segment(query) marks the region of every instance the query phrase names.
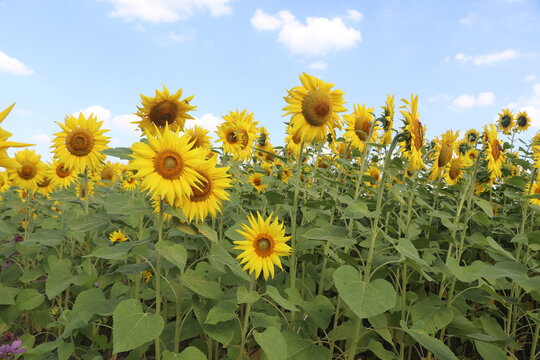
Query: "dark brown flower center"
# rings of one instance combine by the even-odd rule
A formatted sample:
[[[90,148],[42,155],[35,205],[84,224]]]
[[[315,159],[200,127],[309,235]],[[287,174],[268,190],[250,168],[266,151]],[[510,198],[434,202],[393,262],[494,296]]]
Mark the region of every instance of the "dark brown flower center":
[[[302,113],[307,123],[315,127],[320,127],[326,124],[330,120],[332,112],[332,101],[329,94],[323,92],[319,90],[317,90],[308,94],[307,94],[302,103]]]
[[[112,181],[112,180],[114,176],[114,171],[110,166],[109,168],[108,166],[104,168],[101,173],[101,179],[103,180],[107,180]]]
[[[415,129],[415,135],[414,144],[417,151],[420,151],[423,145],[424,141],[424,134],[421,122],[417,120],[416,119],[414,131]]]
[[[491,151],[494,161],[496,161],[499,159],[501,150],[502,148],[498,140],[496,139],[494,139],[492,146],[492,151]]]
[[[528,118],[526,116],[522,115],[520,115],[517,120],[517,123],[519,127],[524,127],[526,126],[528,122]]]
[[[157,105],[152,108],[149,115],[151,122],[160,127],[165,127],[166,124],[171,124],[176,121],[177,113],[178,109],[176,104],[168,101],[164,101]]]
[[[371,129],[371,124],[373,124],[369,121],[365,121],[361,122],[361,120],[357,119],[355,123],[355,132],[358,139],[364,142],[365,142],[369,133]]]
[[[56,173],[58,177],[63,178],[64,178],[70,175],[70,171],[66,166],[65,168],[64,163],[60,163],[56,168]]]
[[[51,179],[47,177],[45,177],[44,180],[38,183],[37,186],[41,188],[44,188],[50,185]]]
[[[259,177],[257,177],[253,179],[253,184],[256,186],[260,186],[261,184],[262,179]]]
[[[203,178],[204,179],[200,179],[196,182],[198,182],[199,189],[196,189],[198,188],[192,186],[191,188],[193,192],[192,197],[191,195],[190,200],[193,202],[201,202],[207,199],[211,194],[212,187],[212,183],[211,181],[205,174],[199,173]]]
[[[92,150],[94,146],[94,138],[89,134],[87,130],[83,129],[76,129],[69,133],[66,137],[66,146],[68,151],[73,155],[80,157],[88,155]]]
[[[166,179],[178,179],[182,173],[184,168],[184,164],[180,155],[174,151],[170,150],[164,150],[159,152],[154,159],[154,168],[157,173]]]
[[[237,136],[236,135],[234,130],[229,130],[229,131],[226,136],[226,139],[229,144],[236,144],[239,140]]]
[[[36,168],[35,164],[28,162],[22,164],[22,168],[18,171],[19,176],[24,179],[27,180],[34,178],[37,172],[37,168]]]
[[[500,120],[500,123],[503,128],[506,128],[510,126],[512,118],[508,115],[503,115]]]
[[[258,255],[264,257],[268,256],[272,253],[273,247],[273,242],[271,238],[266,234],[262,234],[256,239],[255,243],[256,245],[255,250],[257,254]]]

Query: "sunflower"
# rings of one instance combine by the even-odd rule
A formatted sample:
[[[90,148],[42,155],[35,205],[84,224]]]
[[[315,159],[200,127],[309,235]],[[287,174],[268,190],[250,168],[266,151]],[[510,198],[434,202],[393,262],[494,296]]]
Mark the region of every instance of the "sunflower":
[[[62,188],[67,188],[76,180],[78,173],[77,171],[73,171],[69,168],[63,163],[59,162],[55,159],[53,159],[53,165],[49,167],[47,175],[51,178],[51,180],[55,186]]]
[[[148,283],[153,276],[152,272],[149,270],[144,270],[143,273],[143,278],[146,283]]]
[[[235,125],[229,122],[224,122],[220,124],[216,132],[218,138],[216,142],[223,142],[223,151],[232,154],[236,159],[242,151],[242,147],[243,137],[242,133],[238,132]]]
[[[385,106],[381,107],[383,111],[382,118],[383,116],[383,128],[384,132],[381,138],[381,143],[387,145],[391,143],[392,137],[393,121],[395,109],[394,102],[394,95],[391,96],[388,94]]]
[[[499,113],[498,125],[498,129],[503,131],[504,134],[508,135],[514,124],[514,114],[507,108],[508,109],[503,109],[502,113]]]
[[[16,190],[17,194],[23,203],[27,201],[26,200],[28,199],[29,195],[32,200],[33,198],[33,194],[29,194],[28,190],[24,189],[18,189]]]
[[[16,161],[8,156],[6,150],[10,147],[25,147],[35,145],[33,144],[27,144],[8,141],[6,140],[13,135],[0,127],[0,167],[3,167],[7,169],[16,168],[20,165]],[[15,103],[12,104],[12,105],[0,112],[0,125],[14,107]]]
[[[302,140],[300,135],[300,131],[296,130],[295,130],[290,126],[289,125],[286,129],[286,133],[289,135],[285,138],[287,152],[290,156],[297,157],[300,155]]]
[[[523,131],[527,130],[530,126],[531,124],[531,120],[527,113],[528,112],[522,111],[516,115],[516,122],[517,130],[519,131]]]
[[[98,182],[101,186],[113,186],[118,176],[121,172],[121,170],[118,164],[108,161],[103,163],[101,167],[94,176],[94,180]]]
[[[0,193],[3,193],[7,191],[12,185],[12,181],[10,180],[9,173],[7,172],[0,172]]]
[[[118,231],[115,231],[109,235],[109,240],[113,243],[118,242],[120,243],[125,241],[128,240],[128,239],[124,233],[120,230],[116,230]]]
[[[422,148],[424,144],[425,126],[422,125],[418,118],[418,114],[417,110],[418,104],[418,94],[415,98],[411,93],[411,100],[402,99],[403,102],[410,107],[406,111],[402,110],[400,111],[405,118],[405,129],[406,139],[400,143],[401,147],[401,150],[409,161],[409,166],[412,171],[415,171],[425,167],[422,158]]]
[[[490,129],[487,125],[483,128],[485,129],[484,133],[487,140],[486,145],[486,157],[488,161],[488,169],[490,173],[491,178],[501,177],[502,173],[501,169],[503,164],[505,161],[505,154],[503,153],[503,149],[498,139],[497,135],[497,131],[494,125],[490,123]]]
[[[256,146],[259,148],[264,148],[269,142],[269,136],[268,132],[264,126],[261,126],[258,131],[258,136],[256,140]]]
[[[441,139],[437,138],[436,141],[434,160],[429,178],[432,180],[436,180],[442,173],[447,167],[451,160],[453,156],[454,150],[454,143],[459,135],[459,131],[454,134],[453,130],[449,130],[444,134],[443,134]]]
[[[270,162],[267,162],[265,161],[260,165],[263,170],[264,170],[266,175],[269,176],[271,175],[273,167],[274,167],[274,163]]]
[[[471,165],[471,161],[465,156],[460,156],[450,161],[450,165],[446,173],[445,180],[448,185],[454,185],[461,180],[463,176],[464,170]]]
[[[192,128],[186,130],[186,134],[190,137],[190,142],[193,142],[193,148],[202,148],[207,150],[211,148],[210,136],[208,136],[209,131],[200,126],[196,125]]]
[[[374,121],[373,114],[374,108],[366,108],[364,103],[360,109],[359,104],[354,104],[354,111],[352,115],[342,115],[347,125],[344,137],[346,140],[350,141],[352,146],[362,152],[364,151],[366,141],[367,142],[374,142],[377,138],[377,131],[382,128],[377,126],[373,129],[371,138],[367,139]]]
[[[479,138],[480,138],[480,135],[475,129],[471,129],[467,131],[465,135],[465,138],[468,143],[472,145],[476,144]]]
[[[287,184],[288,184],[288,180],[293,176],[292,172],[289,167],[281,167],[279,171],[278,172],[278,179],[283,182]]]
[[[229,114],[222,117],[228,123],[232,124],[236,131],[237,137],[239,133],[241,151],[234,152],[234,159],[244,161],[252,157],[252,151],[253,143],[256,137],[258,130],[256,126],[259,123],[254,121],[253,117],[253,113],[249,113],[245,110],[239,113],[237,109],[236,112],[229,111]]]
[[[37,190],[37,183],[44,181],[47,165],[40,161],[41,156],[36,154],[33,150],[24,149],[15,153],[15,160],[18,164],[17,169],[9,169],[10,177],[14,184],[23,189],[33,191]]]
[[[122,189],[126,191],[133,191],[138,187],[140,182],[139,181],[134,174],[130,172],[125,175],[125,177],[121,184]]]
[[[288,104],[283,110],[287,112],[282,116],[292,115],[290,123],[294,130],[299,131],[299,135],[303,141],[310,142],[314,139],[322,142],[326,139],[327,130],[332,130],[336,127],[341,130],[341,120],[337,113],[347,111],[342,105],[344,104],[343,97],[344,93],[338,89],[331,91],[333,84],[325,82],[305,73],[299,76],[303,86],[293,87],[284,99]]]
[[[170,204],[174,204],[176,200],[180,201],[193,194],[192,188],[197,186],[199,175],[193,168],[203,165],[205,151],[201,148],[193,148],[189,141],[189,135],[184,134],[180,137],[179,132],[172,132],[166,124],[162,132],[156,132],[156,137],[151,136],[149,132],[145,131],[148,138],[148,143],[136,143],[132,145],[131,167],[137,171],[136,176],[142,179],[142,187],[149,190],[153,196],[158,196],[162,199],[167,198]]]
[[[256,190],[260,193],[269,186],[267,185],[269,184],[262,184],[263,176],[263,174],[259,173],[254,173],[249,176],[248,181],[249,183],[253,185]]]
[[[532,185],[529,183],[525,192],[525,194],[536,195],[540,195],[540,182],[537,181],[532,184]],[[530,204],[533,204],[537,206],[540,206],[540,199],[536,198],[531,198],[530,200]]]
[[[271,214],[265,221],[257,211],[257,220],[253,214],[248,215],[249,225],[242,223],[242,230],[237,230],[245,239],[241,241],[233,241],[237,246],[233,248],[244,251],[236,257],[241,260],[240,264],[246,263],[243,268],[244,271],[249,270],[250,276],[254,271],[256,280],[262,271],[266,281],[269,276],[274,277],[274,264],[283,270],[281,263],[280,256],[288,256],[292,250],[286,243],[291,237],[285,235],[284,223],[278,223],[277,216],[274,222],[271,222],[273,214]]]
[[[366,183],[369,186],[376,188],[380,180],[380,170],[374,165],[373,165],[366,171],[366,175],[374,179],[376,181],[372,182],[371,180],[367,180]]]
[[[49,194],[55,191],[56,187],[51,178],[47,175],[45,175],[42,181],[37,183],[37,191],[46,198],[49,198]]]
[[[96,117],[91,113],[87,120],[81,112],[77,120],[72,114],[65,117],[65,124],[56,123],[62,128],[62,132],[55,134],[54,145],[50,147],[54,149],[55,157],[60,163],[64,163],[68,168],[82,172],[87,168],[90,170],[97,169],[106,156],[100,152],[108,148],[109,138],[102,135],[109,130],[100,130],[103,121],[98,122]]]
[[[478,156],[478,150],[476,149],[470,149],[467,153],[466,155],[468,156],[470,160],[474,162]]]
[[[229,199],[229,194],[224,190],[231,187],[231,179],[227,172],[230,167],[217,167],[217,159],[213,157],[213,160],[208,160],[202,165],[193,169],[200,175],[200,180],[198,180],[198,187],[192,187],[193,194],[181,203],[182,210],[190,222],[195,218],[195,222],[202,221],[210,214],[212,218],[216,218],[217,212],[221,212],[221,201]]]
[[[53,204],[53,206],[51,206],[51,210],[55,211],[57,214],[61,214],[62,212],[59,201],[54,201]],[[52,217],[56,217],[58,216],[54,216]]]
[[[142,107],[138,107],[137,115],[142,119],[133,123],[138,125],[141,130],[149,132],[154,137],[157,131],[163,131],[167,125],[172,132],[183,131],[186,119],[192,119],[194,118],[186,113],[197,108],[188,104],[193,98],[193,96],[188,97],[183,100],[179,100],[182,94],[182,89],[179,89],[175,94],[171,95],[166,87],[163,85],[163,91],[156,90],[156,97],[148,97],[141,94],[141,99]]]
[[[88,197],[92,197],[94,193],[95,183],[89,179],[88,180],[88,191],[85,190],[85,187],[84,180],[80,178],[76,185],[75,192],[77,196],[80,200],[85,201],[88,194]]]

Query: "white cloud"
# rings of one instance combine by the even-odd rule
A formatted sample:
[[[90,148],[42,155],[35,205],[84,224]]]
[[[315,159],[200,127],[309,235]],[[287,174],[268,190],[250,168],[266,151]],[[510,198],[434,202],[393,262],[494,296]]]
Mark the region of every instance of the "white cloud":
[[[524,81],[529,82],[535,81],[538,78],[534,75],[529,75],[525,77],[524,80]]]
[[[476,14],[475,13],[471,13],[466,17],[459,20],[460,24],[467,25],[469,26],[473,24],[473,21],[476,16]]]
[[[220,124],[224,121],[223,119],[213,115],[212,113],[202,115],[201,117],[195,117],[195,119],[187,119],[185,123],[185,130],[192,128],[196,125],[200,126],[204,128],[209,131],[208,135],[214,138],[215,136],[215,132]]]
[[[540,83],[535,83],[532,87],[533,92],[531,96],[527,97],[523,97],[514,103],[508,105],[508,109],[509,108],[516,113],[520,111],[526,111],[529,116],[531,120],[531,126],[536,128],[540,128]]]
[[[360,21],[363,19],[363,15],[360,11],[352,9],[348,9],[350,10],[347,10],[347,18],[353,21]]]
[[[39,134],[32,136],[32,142],[36,143],[37,144],[50,144],[51,140],[50,136],[46,134],[40,133],[42,134]]]
[[[447,102],[451,100],[452,98],[452,96],[445,94],[437,94],[437,95],[430,97],[427,100],[430,102],[440,103],[441,102]]]
[[[29,68],[19,60],[15,58],[10,57],[4,52],[0,51],[0,72],[4,72],[9,73],[15,75],[29,75],[33,74],[33,70]]]
[[[122,131],[133,135],[140,136],[142,132],[138,130],[138,125],[132,123],[141,119],[138,116],[133,114],[121,114],[123,115],[118,115],[113,118],[112,121],[113,128],[117,129]]]
[[[332,50],[337,51],[351,48],[355,46],[357,42],[361,41],[361,33],[352,27],[347,27],[339,16],[332,19],[321,17],[307,17],[306,24],[299,22],[290,12],[283,10],[274,15],[265,14],[263,10],[257,9],[251,20],[253,27],[258,30],[275,30],[279,29],[278,41],[284,44],[291,52],[296,54],[317,55],[323,55]]]
[[[101,128],[107,129],[111,128],[110,120],[112,115],[110,110],[98,105],[93,105],[78,111],[72,114],[73,116],[78,117],[81,112],[87,119],[91,114],[97,117],[97,121],[103,121]]]
[[[327,68],[327,63],[323,61],[319,60],[320,61],[317,61],[308,65],[308,68],[314,70],[326,70]]]
[[[182,19],[188,19],[197,11],[209,11],[212,16],[216,16],[228,15],[232,13],[232,9],[229,5],[230,0],[102,0],[110,3],[115,7],[108,16],[121,18],[127,21],[140,20],[154,23],[167,22],[175,22]]]
[[[472,56],[461,53],[455,54],[455,60],[463,63],[471,61],[476,65],[488,65],[499,62],[507,60],[515,59],[521,56],[520,52],[516,50],[509,49],[501,52],[493,52],[491,53]]]
[[[495,95],[490,92],[481,92],[476,99],[473,95],[465,94],[462,95],[453,100],[453,105],[459,108],[470,108],[476,106],[488,106],[494,104],[495,100]]]
[[[171,31],[168,36],[169,39],[175,42],[184,42],[190,39],[191,38],[187,35],[183,34],[177,34],[173,31]]]

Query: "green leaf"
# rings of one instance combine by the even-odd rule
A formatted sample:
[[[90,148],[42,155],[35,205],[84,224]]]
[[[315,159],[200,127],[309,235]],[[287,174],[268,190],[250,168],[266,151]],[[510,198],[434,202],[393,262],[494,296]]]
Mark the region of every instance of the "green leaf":
[[[126,256],[131,248],[131,244],[127,243],[118,243],[120,244],[115,244],[111,246],[105,246],[96,248],[89,256],[94,257],[110,260],[115,259],[121,259]]]
[[[257,292],[253,290],[248,293],[248,289],[244,286],[240,286],[237,290],[237,304],[248,303],[253,303],[259,300],[259,296]]]
[[[285,204],[285,197],[281,194],[275,191],[270,190],[272,191],[265,191],[264,194],[267,200],[269,205]]]
[[[437,297],[432,297],[421,301],[412,306],[410,313],[414,324],[421,324],[423,330],[428,333],[432,334],[448,325],[452,321],[454,313],[451,308],[447,307],[447,305]]]
[[[394,288],[390,283],[383,279],[379,279],[366,283],[360,279],[360,275],[356,269],[349,265],[343,265],[336,270],[333,275],[335,284],[340,296],[344,301],[359,318],[368,318],[382,313],[390,309],[395,305],[396,295]]]
[[[285,340],[287,344],[287,359],[292,360],[331,360],[332,356],[329,349],[325,347],[318,346],[311,341],[303,339],[294,332],[286,331],[288,332],[283,333]]]
[[[77,297],[73,306],[73,311],[82,315],[82,317],[87,323],[93,315],[110,316],[113,312],[114,307],[118,301],[112,300],[107,300],[102,290],[98,288],[93,288],[82,291]]]
[[[169,241],[160,241],[155,246],[158,253],[160,254],[167,260],[176,266],[183,272],[187,259],[187,252],[185,248],[180,244],[176,244]]]
[[[261,328],[265,329],[270,327],[274,327],[280,329],[281,327],[281,320],[279,316],[275,315],[273,316],[262,313],[252,311],[250,314],[250,321],[254,329],[255,328]]]
[[[407,329],[405,325],[404,321],[400,321],[401,325],[408,334],[424,347],[429,350],[433,353],[441,360],[458,360],[454,353],[441,341],[417,330]]]
[[[133,349],[157,338],[161,333],[164,327],[164,319],[158,314],[151,314],[143,312],[141,304],[136,299],[130,299],[122,302],[116,307],[113,313],[113,353],[128,351]]]
[[[15,303],[14,293],[16,293],[18,289],[13,288],[9,288],[4,286],[0,283],[0,305],[14,305]]]
[[[17,295],[16,302],[17,307],[21,310],[30,310],[34,309],[40,305],[44,300],[44,296],[35,289],[24,289]]]
[[[90,214],[92,215],[87,215],[76,218],[66,223],[69,228],[74,232],[83,233],[87,232],[94,231],[98,232],[104,230],[110,224],[110,220],[106,215],[98,214]]]
[[[311,228],[302,234],[302,238],[305,238],[311,240],[317,240],[330,241],[332,245],[341,248],[353,245],[355,242],[354,240],[349,238],[347,229],[343,227],[340,227],[329,224],[322,227]]]
[[[266,294],[268,295],[282,307],[287,310],[290,311],[298,311],[298,310],[295,305],[290,302],[284,298],[282,297],[277,288],[274,287],[270,285],[267,285],[266,290]]]
[[[505,351],[495,345],[480,341],[476,340],[474,342],[477,350],[484,360],[507,360],[506,356]]]
[[[256,341],[260,346],[269,360],[287,360],[287,344],[284,337],[278,329],[273,327],[268,327],[264,332],[260,333],[256,331],[253,332],[253,335]]]
[[[105,154],[105,155],[114,157],[125,160],[131,160],[132,158],[130,155],[134,153],[129,148],[123,147],[118,147],[116,148],[109,148],[101,151],[101,153]]]
[[[488,201],[487,200],[476,197],[474,197],[474,200],[476,203],[484,212],[489,218],[492,218],[493,216],[493,211],[491,203]]]
[[[47,230],[41,229],[30,235],[29,239],[24,243],[25,245],[34,244],[39,244],[50,247],[55,247],[61,244],[65,239],[66,230]]]
[[[46,294],[49,299],[51,299],[55,297],[67,288],[71,284],[72,284],[75,278],[72,274],[70,269],[71,265],[70,260],[66,259],[58,259],[54,256],[50,256],[48,258],[50,270],[48,274],[48,278],[46,284]]]
[[[226,271],[222,269],[224,265],[230,269],[233,274],[244,281],[249,282],[250,279],[246,272],[242,270],[242,268],[239,264],[238,260],[234,259],[231,255],[221,244],[217,243],[213,243],[210,253],[209,258],[211,266],[215,266],[217,268],[221,271]]]
[[[72,354],[75,349],[75,345],[73,343],[69,342],[70,343],[64,343],[64,342],[59,346],[58,351],[58,360],[68,360]]]
[[[125,195],[117,193],[107,195],[107,200],[104,205],[106,212],[110,215],[122,215],[129,216],[145,214],[149,209],[143,204],[135,204],[131,203],[130,199]]]
[[[185,273],[183,278],[184,284],[187,288],[205,298],[214,299],[219,299],[224,297],[221,287],[218,283],[214,281],[210,281],[206,280],[203,276],[194,270],[188,269]]]
[[[211,228],[208,224],[204,223],[200,223],[196,225],[196,227],[200,233],[213,242],[217,244],[218,240],[217,232]]]
[[[316,297],[308,301],[304,302],[303,307],[306,312],[309,316],[315,323],[318,327],[324,330],[327,329],[334,311],[334,307],[330,300],[326,297],[322,295],[317,295]]]
[[[220,301],[219,303],[210,309],[206,318],[205,323],[208,324],[215,324],[237,318],[236,312],[237,304],[231,301]]]
[[[453,256],[448,259],[447,265],[450,270],[458,280],[469,283],[476,280],[480,278],[480,272],[485,268],[486,264],[478,260],[474,262],[468,266],[460,266],[457,261]]]
[[[162,359],[165,360],[207,360],[206,355],[197,348],[193,346],[186,347],[180,354],[174,354],[167,350],[164,351]]]

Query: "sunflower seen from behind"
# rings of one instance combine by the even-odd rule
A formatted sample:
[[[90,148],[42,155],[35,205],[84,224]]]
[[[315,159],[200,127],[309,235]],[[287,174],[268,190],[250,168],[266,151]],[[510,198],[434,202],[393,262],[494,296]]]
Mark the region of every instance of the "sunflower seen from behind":
[[[448,130],[440,139],[438,138],[435,140],[436,144],[434,156],[434,160],[429,178],[432,180],[435,180],[440,177],[443,172],[447,167],[452,159],[454,152],[454,144],[456,140],[459,135],[459,131],[455,133],[451,130]]]
[[[315,139],[318,141],[325,141],[327,132],[336,128],[342,129],[342,121],[337,113],[347,111],[342,105],[345,103],[343,99],[344,94],[340,89],[331,90],[334,84],[324,82],[308,74],[304,73],[300,76],[300,80],[303,86],[299,86],[292,88],[284,99],[289,105],[282,109],[287,112],[283,116],[292,115],[290,124],[299,134],[303,142],[310,142]]]
[[[258,211],[256,218],[252,213],[248,217],[248,224],[241,224],[242,230],[237,230],[239,234],[243,236],[244,240],[234,242],[237,246],[233,248],[243,252],[237,256],[237,259],[241,259],[240,264],[244,264],[243,271],[249,271],[250,276],[254,271],[256,280],[262,272],[266,281],[270,277],[274,278],[274,265],[283,270],[280,257],[290,255],[292,248],[285,243],[290,239],[290,236],[285,236],[285,228],[283,223],[279,223],[277,218],[272,222],[273,213],[265,220]]]
[[[86,118],[81,112],[77,118],[72,115],[67,115],[65,119],[65,124],[57,123],[64,131],[55,134],[56,138],[53,140],[54,156],[60,163],[63,163],[70,169],[82,172],[86,169],[91,170],[97,169],[104,160],[106,156],[101,151],[107,149],[110,138],[103,135],[107,130],[100,129],[103,122],[98,120],[92,113]]]
[[[193,96],[180,100],[182,93],[182,89],[171,95],[167,88],[163,85],[163,91],[156,90],[156,97],[149,97],[141,94],[141,99],[142,107],[138,107],[137,115],[142,119],[133,123],[138,125],[141,130],[146,131],[153,136],[159,131],[164,132],[166,125],[172,132],[183,131],[186,119],[194,119],[188,112],[197,108],[188,104],[193,98]]]
[[[193,194],[192,188],[197,186],[200,175],[193,169],[204,164],[205,151],[201,148],[193,148],[188,135],[184,134],[180,136],[179,132],[172,132],[166,124],[162,132],[156,131],[153,137],[147,130],[148,143],[141,142],[133,144],[131,148],[133,152],[130,167],[137,171],[136,177],[142,179],[141,186],[144,190],[149,190],[153,197],[156,196],[162,199],[166,198],[171,205]]]

